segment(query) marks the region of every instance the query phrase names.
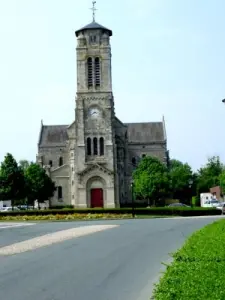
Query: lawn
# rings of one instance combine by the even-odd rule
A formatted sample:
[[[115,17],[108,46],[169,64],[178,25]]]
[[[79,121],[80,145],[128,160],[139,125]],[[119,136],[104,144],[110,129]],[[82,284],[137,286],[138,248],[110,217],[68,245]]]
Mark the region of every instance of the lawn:
[[[156,287],[153,295],[153,299],[158,300],[184,300],[188,299],[203,300],[221,300],[225,299],[225,220],[220,220],[203,228],[192,235],[186,242],[184,246],[173,255],[174,262],[169,266]]]

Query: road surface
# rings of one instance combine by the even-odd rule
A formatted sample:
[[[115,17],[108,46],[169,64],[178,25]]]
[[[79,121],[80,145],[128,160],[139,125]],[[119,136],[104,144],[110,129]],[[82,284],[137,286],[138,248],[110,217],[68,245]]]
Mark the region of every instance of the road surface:
[[[131,220],[109,221],[74,222],[51,222],[23,225],[0,223],[0,299],[9,300],[113,300],[146,300],[150,298],[154,284],[158,279],[162,267],[161,262],[168,262],[170,253],[180,247],[184,241],[192,232],[219,218],[217,216],[207,218],[188,218]],[[56,237],[59,231],[65,230],[65,234],[61,231],[60,235],[72,235],[76,230],[81,231],[83,227],[88,227],[92,226],[96,228],[103,224],[116,226],[79,237],[72,236],[65,241],[58,241]],[[49,241],[55,239],[51,245],[42,245],[42,240]],[[17,249],[21,248],[23,244],[22,253],[16,253]],[[32,251],[27,248],[35,246]],[[11,253],[12,248],[16,254]],[[42,237],[39,242],[38,237]]]

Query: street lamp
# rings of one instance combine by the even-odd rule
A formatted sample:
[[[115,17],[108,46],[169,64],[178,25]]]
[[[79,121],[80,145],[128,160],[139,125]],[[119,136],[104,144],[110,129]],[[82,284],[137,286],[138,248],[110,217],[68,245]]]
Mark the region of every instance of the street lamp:
[[[134,218],[135,217],[134,208],[134,194],[133,190],[134,186],[134,182],[132,178],[131,180],[131,191],[132,205],[132,217]]]
[[[189,179],[189,182],[188,180],[190,191],[193,183],[193,180],[192,179]],[[192,192],[191,194],[191,200],[190,198],[191,205],[192,207]]]

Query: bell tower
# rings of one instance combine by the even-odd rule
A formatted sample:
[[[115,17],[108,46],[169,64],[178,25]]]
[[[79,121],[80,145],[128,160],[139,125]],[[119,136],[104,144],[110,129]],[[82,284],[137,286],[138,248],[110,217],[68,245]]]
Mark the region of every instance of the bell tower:
[[[75,32],[77,39],[77,49],[76,47],[77,55],[77,93],[94,93],[98,92],[103,93],[112,93],[111,61],[111,53],[110,38],[112,35],[112,31],[95,22],[95,17],[93,17],[93,22],[80,29]]]
[[[76,31],[77,45],[76,51],[77,57],[77,83],[76,106],[75,114],[76,148],[75,170],[80,182],[86,176],[87,178],[82,182],[87,185],[88,177],[91,181],[91,176],[100,182],[104,183],[104,207],[113,207],[117,206],[116,200],[119,204],[119,199],[115,200],[116,191],[115,188],[115,171],[116,165],[115,161],[114,122],[115,117],[114,108],[114,103],[112,89],[111,60],[111,51],[110,38],[113,32],[95,21],[95,7],[96,1],[93,1],[93,19],[91,23]],[[78,198],[74,201],[82,204],[82,206],[91,206],[91,199],[89,187],[77,184],[77,190],[76,194]],[[105,181],[106,172],[108,177],[108,182]]]

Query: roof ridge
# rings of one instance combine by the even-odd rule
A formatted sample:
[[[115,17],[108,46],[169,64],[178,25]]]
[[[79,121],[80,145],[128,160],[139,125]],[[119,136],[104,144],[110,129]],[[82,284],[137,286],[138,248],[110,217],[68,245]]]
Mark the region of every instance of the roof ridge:
[[[149,124],[160,123],[164,123],[161,121],[151,121],[149,122],[126,122],[128,123],[125,122],[124,124]]]

